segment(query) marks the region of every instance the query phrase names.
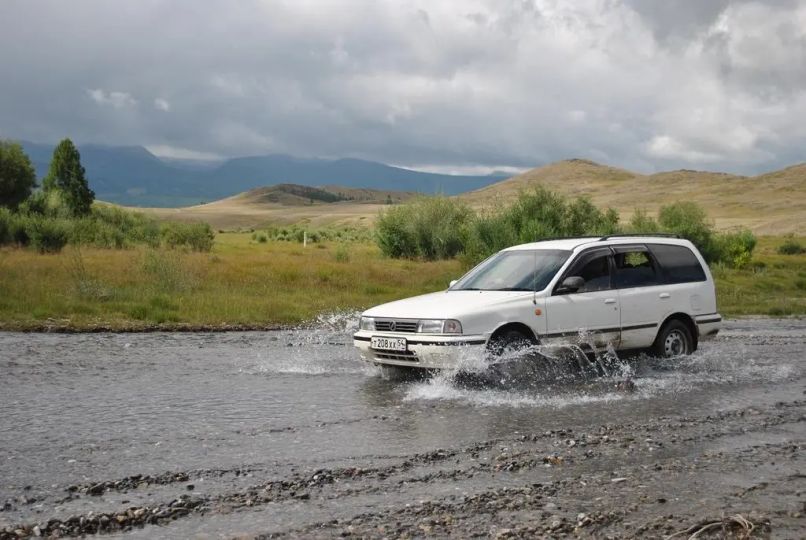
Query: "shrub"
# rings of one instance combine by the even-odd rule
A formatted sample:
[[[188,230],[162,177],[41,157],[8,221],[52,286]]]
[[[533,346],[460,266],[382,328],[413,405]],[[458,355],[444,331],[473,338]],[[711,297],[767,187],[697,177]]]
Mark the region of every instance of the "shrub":
[[[29,158],[19,143],[4,140],[0,140],[0,205],[14,209],[29,196],[36,183],[36,177],[35,170]]]
[[[691,241],[709,263],[720,263],[730,267],[742,268],[749,264],[757,241],[752,232],[746,229],[723,233],[716,233],[707,218],[706,212],[694,202],[677,202],[660,208],[658,222],[648,216],[644,209],[636,209],[628,226],[628,232],[645,233],[663,232],[676,234]]]
[[[691,241],[698,249],[706,260],[710,262],[719,260],[718,248],[715,244],[713,230],[705,212],[700,206],[692,202],[677,202],[670,205],[661,207],[658,218],[658,222],[662,231],[676,234]]]
[[[472,217],[472,211],[465,205],[455,200],[440,196],[418,199],[408,204],[390,208],[382,212],[378,218],[376,235],[377,243],[385,255],[392,257],[418,257],[426,260],[445,259],[454,257],[463,250],[467,226]]]
[[[55,218],[35,217],[29,217],[27,221],[26,231],[30,240],[30,245],[41,253],[55,253],[60,251],[67,244],[70,232],[69,223],[64,220]]]
[[[0,245],[8,244],[12,242],[11,237],[11,232],[12,222],[15,218],[15,216],[9,209],[0,207]]]
[[[257,233],[255,237],[256,241],[259,243],[267,243],[268,239],[267,235],[263,233]]]
[[[7,234],[8,236],[9,243],[15,244],[19,246],[28,246],[30,243],[30,237],[29,222],[31,218],[27,216],[19,214],[12,214],[8,225],[9,229]]]
[[[796,255],[806,253],[806,248],[802,246],[799,242],[795,240],[793,235],[789,235],[784,242],[784,243],[779,246],[777,250],[778,253],[784,255]]]
[[[652,233],[660,231],[660,227],[655,219],[654,219],[647,214],[646,210],[642,209],[636,209],[633,214],[627,228],[627,232],[634,233]]]
[[[734,268],[742,268],[746,266],[750,263],[752,257],[752,253],[756,245],[757,241],[752,232],[746,229],[737,231],[718,234],[714,237],[715,251],[716,260]]]
[[[377,220],[376,238],[379,247],[384,255],[394,258],[413,257],[417,251],[416,242],[409,221],[413,212],[410,206],[406,205],[391,208],[382,213]]]
[[[59,190],[45,191],[40,191],[35,192],[20,205],[18,210],[21,214],[68,218],[73,217],[70,209],[64,201],[63,195]]]
[[[465,254],[468,263],[476,262],[493,253],[510,245],[537,241],[542,238],[610,234],[618,231],[618,214],[614,209],[600,210],[585,196],[570,201],[561,195],[546,189],[539,185],[530,191],[521,192],[516,200],[512,205],[497,208],[477,216],[472,222],[469,229]]]
[[[194,251],[203,252],[207,252],[211,250],[214,239],[214,234],[208,223],[187,223],[170,222],[163,223],[160,229],[160,234],[163,244],[167,247],[173,248],[180,247],[187,247]]]

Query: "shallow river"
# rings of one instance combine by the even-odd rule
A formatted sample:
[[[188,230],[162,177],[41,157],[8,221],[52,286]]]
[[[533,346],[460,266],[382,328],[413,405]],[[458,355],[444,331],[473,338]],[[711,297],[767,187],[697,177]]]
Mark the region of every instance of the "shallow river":
[[[127,508],[166,509],[180,496],[193,502],[165,519],[119,521],[118,525],[96,525],[103,534],[151,537],[223,537],[275,534],[295,536],[385,535],[384,525],[399,507],[431,500],[443,505],[495,489],[532,485],[534,477],[500,475],[494,467],[456,475],[479,461],[498,459],[526,438],[567,429],[568,433],[601,433],[613,425],[638,432],[657,422],[722,414],[732,423],[732,411],[761,411],[767,426],[728,432],[705,450],[700,443],[677,447],[677,437],[658,448],[666,461],[725,447],[729,453],[756,446],[793,444],[803,450],[806,379],[806,320],[730,320],[716,341],[704,343],[694,356],[665,363],[641,357],[616,361],[608,377],[536,378],[532,383],[491,387],[464,384],[447,375],[416,381],[385,380],[377,369],[361,362],[350,341],[354,315],[326,317],[315,328],[281,332],[108,334],[0,334],[0,531],[51,531],[46,522],[80,516],[88,522],[102,513],[112,520]],[[802,457],[777,474],[795,476],[792,494],[762,498],[743,511],[761,508],[773,529],[796,538],[804,530],[799,516],[806,486]],[[577,438],[559,435],[575,476],[634,465],[644,446],[632,458],[621,451],[603,452],[595,466],[579,468],[588,454],[574,454]],[[445,529],[422,529],[416,519],[399,518],[396,534],[449,535],[503,531],[499,511],[491,511],[488,519]],[[457,456],[452,468],[427,457],[435,451]],[[754,484],[740,473],[724,473],[740,490]],[[769,428],[779,403],[788,403],[790,415]],[[515,526],[550,518],[538,512],[531,518],[508,518]],[[589,531],[625,533],[623,515],[617,525]],[[541,512],[563,514],[549,503],[551,495],[543,495]],[[534,455],[557,454],[549,446],[524,449]],[[717,517],[733,504],[726,500],[712,508]],[[704,517],[680,503],[680,516]],[[567,502],[568,521],[583,511]],[[716,420],[697,434],[712,433],[722,423]],[[351,470],[387,471],[373,478]],[[530,473],[546,480],[542,462]],[[655,514],[636,510],[649,523]],[[332,476],[316,480],[317,470]],[[783,514],[771,516],[778,502]],[[613,438],[626,439],[615,427]],[[635,387],[618,384],[629,378]]]

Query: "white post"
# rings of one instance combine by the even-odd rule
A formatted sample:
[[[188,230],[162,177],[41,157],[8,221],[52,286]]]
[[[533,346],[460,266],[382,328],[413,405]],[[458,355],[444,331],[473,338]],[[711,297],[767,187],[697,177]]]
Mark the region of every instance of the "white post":
[[[303,246],[304,248],[307,247],[307,233],[308,232],[304,231],[303,236]]]

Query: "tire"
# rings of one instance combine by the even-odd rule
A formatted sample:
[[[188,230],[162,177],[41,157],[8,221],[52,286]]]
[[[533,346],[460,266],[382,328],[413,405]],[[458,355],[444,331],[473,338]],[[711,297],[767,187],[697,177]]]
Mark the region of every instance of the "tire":
[[[689,355],[694,351],[694,339],[688,326],[678,319],[674,319],[669,321],[663,326],[659,332],[652,349],[655,356],[662,358],[670,358],[678,356]]]
[[[507,353],[516,352],[527,349],[533,345],[533,340],[519,331],[515,330],[508,330],[493,337],[490,341],[487,346],[489,354],[493,357],[499,357]]]

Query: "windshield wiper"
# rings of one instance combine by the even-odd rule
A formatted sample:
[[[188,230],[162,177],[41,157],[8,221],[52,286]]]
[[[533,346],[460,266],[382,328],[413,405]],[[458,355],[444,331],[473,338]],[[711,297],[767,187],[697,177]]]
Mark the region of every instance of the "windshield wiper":
[[[495,289],[493,290],[500,291],[532,291],[532,289],[520,287],[504,287],[506,288]]]

